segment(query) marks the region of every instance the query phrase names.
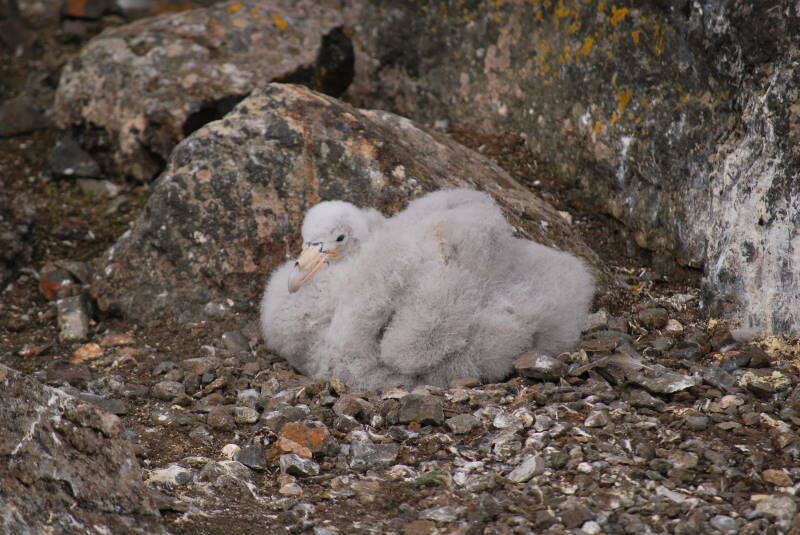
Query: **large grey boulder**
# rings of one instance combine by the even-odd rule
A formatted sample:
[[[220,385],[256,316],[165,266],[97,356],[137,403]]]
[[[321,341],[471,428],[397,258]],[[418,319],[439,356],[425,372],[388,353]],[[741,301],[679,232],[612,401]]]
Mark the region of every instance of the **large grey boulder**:
[[[45,386],[24,375],[0,364],[0,503],[0,533],[23,535],[45,533],[81,534],[92,533],[125,533],[166,534],[159,514],[142,482],[139,467],[131,445],[120,437],[119,418],[80,401],[58,389]]]
[[[777,332],[800,333],[800,200],[797,177],[800,172],[800,5],[793,1],[720,0],[591,1],[475,3],[467,7],[443,2],[424,10],[387,0],[363,3],[349,14],[356,44],[356,77],[349,91],[359,105],[389,109],[420,121],[448,120],[452,124],[488,132],[516,132],[566,180],[576,180],[600,199],[610,213],[628,223],[640,245],[686,265],[704,269],[708,301],[711,311]]]
[[[303,81],[334,94],[344,91],[352,74],[352,45],[339,28],[342,24],[340,12],[312,0],[244,0],[222,3],[209,7],[144,19],[121,27],[108,29],[87,44],[83,51],[64,67],[55,100],[54,115],[60,125],[80,132],[85,148],[96,154],[107,154],[101,160],[110,168],[139,180],[149,180],[155,176],[178,141],[210,120],[220,118],[253,89],[275,80]]]
[[[299,228],[306,210],[321,200],[342,199],[363,206],[374,206],[387,215],[403,208],[413,198],[444,187],[468,187],[486,190],[496,198],[521,236],[576,253],[595,265],[597,260],[570,225],[549,205],[521,186],[493,162],[437,133],[426,131],[407,119],[385,112],[356,109],[342,102],[300,86],[273,84],[255,91],[222,120],[208,124],[177,145],[171,156],[166,170],[154,184],[150,200],[137,221],[102,258],[91,290],[102,310],[114,309],[142,321],[162,321],[167,317],[189,320],[238,312],[254,312],[270,270],[299,251]]]

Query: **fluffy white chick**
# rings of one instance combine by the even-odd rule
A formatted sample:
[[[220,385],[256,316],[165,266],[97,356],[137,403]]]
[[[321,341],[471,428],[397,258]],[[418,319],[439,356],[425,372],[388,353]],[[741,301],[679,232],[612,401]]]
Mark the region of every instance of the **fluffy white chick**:
[[[458,377],[477,377],[484,381],[498,381],[511,373],[515,357],[530,349],[552,354],[571,349],[579,336],[594,290],[592,278],[577,257],[513,236],[513,230],[489,195],[469,190],[443,190],[411,202],[406,210],[376,225],[369,225],[367,213],[343,202],[324,209],[324,219],[310,210],[303,227],[304,241],[314,243],[317,235],[335,239],[342,220],[348,220],[350,227],[366,228],[353,249],[336,251],[331,262],[326,255],[320,264],[316,253],[310,262],[303,252],[296,265],[282,268],[271,279],[262,306],[262,324],[268,346],[306,374],[321,378],[337,378],[356,388],[376,389],[389,386],[444,385]],[[327,243],[320,248],[305,249],[324,253]],[[279,297],[280,305],[275,307],[273,294]],[[289,294],[287,287],[297,288],[296,294]],[[329,261],[327,268],[317,267]]]
[[[283,357],[294,367],[305,374],[313,375],[314,366],[309,367],[308,363],[330,322],[338,295],[334,290],[342,285],[339,279],[345,279],[352,263],[357,257],[362,244],[373,230],[380,226],[385,219],[376,209],[361,209],[349,203],[338,201],[326,201],[313,206],[305,216],[301,232],[303,239],[303,252],[298,259],[285,262],[272,273],[261,303],[261,322],[262,332],[270,350]],[[334,269],[322,269],[332,263],[336,264]]]

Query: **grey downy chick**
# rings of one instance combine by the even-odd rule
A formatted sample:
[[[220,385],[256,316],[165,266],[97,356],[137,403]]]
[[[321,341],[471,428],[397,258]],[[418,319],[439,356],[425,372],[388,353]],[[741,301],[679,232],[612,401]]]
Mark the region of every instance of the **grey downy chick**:
[[[593,280],[582,262],[571,255],[513,236],[513,230],[489,195],[469,190],[442,190],[413,201],[403,212],[381,222],[374,214],[345,203],[321,203],[310,210],[303,225],[304,242],[308,244],[296,265],[286,264],[273,274],[262,302],[262,325],[267,345],[301,371],[316,378],[337,378],[355,388],[377,389],[390,386],[445,385],[457,377],[477,377],[484,381],[498,381],[511,373],[516,356],[530,349],[553,355],[574,347],[594,292]],[[353,248],[334,248],[341,228],[352,229]],[[326,239],[320,248],[318,235]]]

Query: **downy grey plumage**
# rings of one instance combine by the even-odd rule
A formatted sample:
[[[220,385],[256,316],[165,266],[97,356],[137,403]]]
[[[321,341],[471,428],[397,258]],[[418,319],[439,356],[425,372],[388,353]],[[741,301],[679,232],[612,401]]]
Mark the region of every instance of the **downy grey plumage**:
[[[488,383],[510,375],[516,356],[531,349],[551,355],[571,349],[577,340],[594,292],[593,280],[583,263],[571,255],[515,236],[492,197],[484,193],[461,189],[437,191],[411,202],[404,211],[386,219],[373,209],[362,209],[340,201],[322,202],[308,211],[302,229],[305,250],[297,262],[287,262],[272,274],[262,301],[261,324],[267,346],[301,372],[315,378],[337,378],[352,387],[367,389],[425,384],[445,386],[455,378],[476,377]]]

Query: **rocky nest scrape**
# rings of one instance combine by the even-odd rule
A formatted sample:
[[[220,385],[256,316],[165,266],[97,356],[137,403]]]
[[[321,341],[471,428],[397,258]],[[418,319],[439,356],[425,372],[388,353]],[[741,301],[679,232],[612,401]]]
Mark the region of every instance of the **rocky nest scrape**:
[[[291,371],[283,361],[267,353],[252,322],[241,328],[240,319],[138,329],[129,323],[110,319],[88,327],[86,340],[62,344],[35,357],[24,347],[3,358],[38,370],[34,375],[120,417],[145,469],[143,476],[171,533],[254,533],[269,529],[276,533],[579,533],[698,533],[786,533],[795,528],[800,391],[794,347],[781,340],[736,341],[746,334],[719,323],[699,321],[697,293],[659,293],[657,284],[628,311],[602,309],[591,316],[577,352],[554,358],[524,355],[517,364],[518,373],[506,382],[484,386],[467,377],[444,389],[425,387],[412,391],[357,392],[336,381],[312,381]],[[57,318],[43,314],[34,322],[53,335]]]

